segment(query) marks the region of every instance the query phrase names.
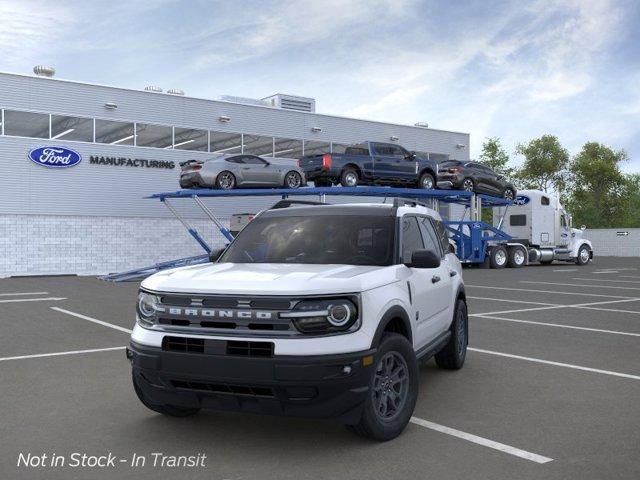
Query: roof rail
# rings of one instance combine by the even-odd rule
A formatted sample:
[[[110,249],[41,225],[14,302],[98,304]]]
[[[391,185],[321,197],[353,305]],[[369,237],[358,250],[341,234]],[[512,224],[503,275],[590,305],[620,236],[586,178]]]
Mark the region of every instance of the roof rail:
[[[329,205],[329,204],[321,202],[298,200],[284,199],[279,201],[270,208],[271,210],[276,209],[288,208],[288,207],[296,205]]]
[[[394,200],[393,207],[396,208],[403,206],[421,206],[429,208],[429,207],[426,203],[413,199],[401,197],[395,197]]]

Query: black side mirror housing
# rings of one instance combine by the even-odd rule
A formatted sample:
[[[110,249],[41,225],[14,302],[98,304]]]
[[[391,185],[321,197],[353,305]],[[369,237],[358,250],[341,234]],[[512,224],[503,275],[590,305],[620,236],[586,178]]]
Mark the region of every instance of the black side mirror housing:
[[[405,264],[406,266],[414,268],[437,268],[441,265],[441,260],[440,256],[431,250],[417,250],[412,253],[411,264]]]
[[[209,261],[212,263],[216,263],[217,261],[225,250],[223,247],[222,249],[220,249],[212,250],[209,254]]]

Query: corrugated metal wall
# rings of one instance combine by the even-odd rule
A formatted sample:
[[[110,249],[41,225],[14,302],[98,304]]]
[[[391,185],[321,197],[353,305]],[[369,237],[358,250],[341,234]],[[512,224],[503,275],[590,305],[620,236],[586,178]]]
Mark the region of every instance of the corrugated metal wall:
[[[587,229],[584,234],[584,237],[593,243],[594,257],[605,256],[632,257],[640,257],[640,228],[620,228],[618,229]]]

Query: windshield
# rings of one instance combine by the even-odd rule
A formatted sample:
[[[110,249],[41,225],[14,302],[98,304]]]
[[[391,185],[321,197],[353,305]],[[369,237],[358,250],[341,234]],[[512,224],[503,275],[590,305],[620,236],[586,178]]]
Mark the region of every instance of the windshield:
[[[250,222],[241,232],[221,257],[219,262],[243,263],[286,263],[369,265],[389,265],[393,263],[395,218],[390,216],[365,216],[343,215],[339,216],[316,215],[310,216],[259,217]]]

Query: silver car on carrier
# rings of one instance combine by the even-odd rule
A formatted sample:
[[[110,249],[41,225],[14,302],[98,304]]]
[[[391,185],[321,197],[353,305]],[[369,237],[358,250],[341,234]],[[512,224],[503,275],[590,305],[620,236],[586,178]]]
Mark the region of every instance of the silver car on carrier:
[[[307,185],[304,172],[297,164],[295,159],[263,157],[247,154],[237,154],[235,155],[221,155],[209,160],[191,160],[180,163],[181,168],[180,183],[181,188],[207,188],[230,189],[242,187],[274,187],[297,188]]]

